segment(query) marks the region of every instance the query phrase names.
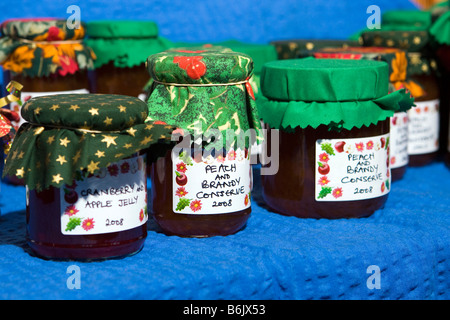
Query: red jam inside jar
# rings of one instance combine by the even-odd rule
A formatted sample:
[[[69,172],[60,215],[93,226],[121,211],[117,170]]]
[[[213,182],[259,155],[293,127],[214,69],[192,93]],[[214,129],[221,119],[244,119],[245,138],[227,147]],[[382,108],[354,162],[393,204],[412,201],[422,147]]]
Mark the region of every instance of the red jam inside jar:
[[[50,187],[42,191],[28,190],[27,195],[26,219],[27,225],[27,240],[32,250],[40,257],[52,259],[63,259],[92,260],[123,257],[137,253],[143,247],[147,234],[147,184],[144,156],[125,159],[102,170],[95,176],[91,175],[82,180],[75,180],[71,186],[66,185],[61,188]],[[129,168],[126,172],[121,171],[125,165]]]

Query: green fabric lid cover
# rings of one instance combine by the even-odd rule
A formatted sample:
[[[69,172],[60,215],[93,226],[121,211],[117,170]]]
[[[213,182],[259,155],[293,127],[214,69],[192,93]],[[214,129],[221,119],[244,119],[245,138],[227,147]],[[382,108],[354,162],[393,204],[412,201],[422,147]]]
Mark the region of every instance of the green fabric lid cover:
[[[147,149],[157,142],[163,142],[170,143],[171,134],[175,128],[170,126],[154,124],[150,122],[144,123],[148,110],[146,103],[137,98],[119,95],[99,94],[63,94],[38,97],[28,100],[21,110],[22,116],[26,121],[19,129],[15,137],[6,161],[3,175],[14,176],[24,180],[29,189],[43,190],[51,186],[58,187],[71,183],[79,172],[85,170],[87,174],[97,174],[101,168],[106,168],[109,164],[130,156],[136,153]]]
[[[82,21],[80,27],[72,29],[68,28],[66,19],[44,18],[33,18],[29,19],[12,19],[5,21],[1,24],[0,53],[0,63],[5,70],[9,70],[13,73],[20,74],[31,77],[37,77],[48,76],[54,74],[64,76],[68,74],[73,74],[82,69],[92,69],[94,64],[95,55],[89,46],[86,45],[84,41],[86,24]]]
[[[87,23],[87,38],[86,43],[93,49],[97,56],[94,66],[97,68],[112,61],[115,67],[121,68],[126,67],[133,67],[145,63],[146,59],[149,55],[163,51],[171,47],[172,42],[162,37],[158,36],[158,28],[155,22],[149,21],[112,20],[100,20]]]
[[[309,126],[316,128],[320,125],[326,125],[336,129],[343,128],[349,130],[354,127],[369,126],[385,119],[393,115],[395,111],[405,108],[409,108],[413,103],[413,99],[402,89],[388,95],[389,79],[389,69],[387,63],[379,61],[305,58],[301,59],[282,60],[266,63],[263,69],[261,80],[261,89],[264,97],[258,105],[261,119],[273,128],[282,129],[294,128],[298,126],[305,128]]]
[[[224,147],[228,148],[233,142],[244,143],[248,146],[247,138],[244,142],[241,135],[249,129],[255,129],[257,141],[261,140],[262,135],[253,90],[249,82],[253,72],[253,61],[248,55],[221,48],[212,47],[199,50],[174,49],[149,56],[147,62],[147,67],[153,81],[148,100],[149,114],[148,120],[161,121],[184,129],[193,135],[200,134],[208,136],[208,129],[215,129],[220,130],[223,140],[202,144],[207,149],[213,147],[217,149]],[[236,139],[227,139],[227,129],[236,135]]]
[[[407,30],[411,30],[412,27],[415,30],[427,30],[431,25],[431,14],[429,11],[417,10],[413,9],[411,10],[391,10],[387,11],[382,14],[381,25],[381,30],[387,29],[391,29],[398,30],[404,28]]]

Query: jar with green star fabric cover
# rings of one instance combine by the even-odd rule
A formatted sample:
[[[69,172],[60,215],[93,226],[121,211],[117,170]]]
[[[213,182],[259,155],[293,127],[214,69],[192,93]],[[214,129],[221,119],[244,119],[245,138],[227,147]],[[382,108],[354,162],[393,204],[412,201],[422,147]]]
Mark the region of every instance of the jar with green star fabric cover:
[[[146,158],[143,153],[156,143],[170,142],[171,127],[144,122],[148,112],[147,105],[138,98],[119,95],[85,94],[63,94],[32,98],[22,107],[22,115],[26,121],[18,130],[6,162],[3,175],[15,176],[24,180],[27,188],[27,241],[33,252],[40,257],[56,259],[100,259],[125,256],[138,252],[143,246],[147,233],[147,193]]]
[[[323,48],[313,52],[313,57],[318,58],[351,59],[361,59],[368,60],[383,61],[387,63],[389,67],[389,92],[404,88],[414,97],[419,97],[425,94],[423,90],[417,83],[407,78],[407,68],[408,64],[405,51],[397,48],[377,47],[360,47],[335,48],[333,47]],[[403,177],[407,169],[409,160],[408,149],[408,117],[407,110],[398,110],[390,120],[390,164],[392,177],[392,181],[397,181]]]
[[[87,23],[87,45],[92,48],[95,53],[97,58],[94,63],[95,70],[90,75],[93,86],[93,92],[98,93],[121,94],[137,97],[142,94],[143,89],[145,85],[149,80],[149,75],[145,67],[146,60],[149,55],[166,50],[172,46],[171,42],[158,34],[158,27],[156,23],[152,21],[112,20],[96,20]]]
[[[280,165],[276,174],[261,175],[262,195],[264,200],[272,210],[280,214],[305,218],[327,218],[331,219],[368,216],[385,204],[391,187],[391,179],[389,161],[389,118],[401,108],[411,107],[413,99],[401,89],[388,94],[389,84],[389,68],[385,62],[366,60],[304,58],[271,62],[264,64],[261,80],[262,97],[260,104],[260,114],[266,126],[279,134],[278,140],[272,138],[272,130],[267,139],[268,154],[278,153]],[[264,159],[262,170],[266,165]]]
[[[403,49],[407,53],[408,63],[407,73],[410,79],[422,87],[424,94],[415,98],[415,107],[408,111],[409,123],[408,128],[408,140],[409,165],[414,167],[427,165],[438,159],[443,123],[444,114],[447,107],[440,104],[441,96],[437,75],[437,65],[430,44],[430,35],[428,30],[431,20],[429,13],[425,13],[425,18],[418,19],[421,23],[417,25],[401,23],[409,20],[412,11],[396,11],[395,14],[397,23],[383,23],[382,29],[363,32],[361,36],[363,46],[385,46]],[[423,13],[412,12],[420,17]]]
[[[224,236],[240,231],[245,225],[251,212],[251,169],[249,146],[255,141],[261,141],[262,135],[253,91],[249,82],[253,69],[253,61],[248,55],[225,48],[211,48],[198,50],[186,49],[175,49],[149,56],[146,63],[153,82],[148,99],[149,115],[148,120],[175,125],[183,130],[183,134],[176,147],[167,151],[165,156],[158,159],[150,166],[151,186],[151,211],[156,222],[166,234],[187,237],[206,237],[220,235]]]

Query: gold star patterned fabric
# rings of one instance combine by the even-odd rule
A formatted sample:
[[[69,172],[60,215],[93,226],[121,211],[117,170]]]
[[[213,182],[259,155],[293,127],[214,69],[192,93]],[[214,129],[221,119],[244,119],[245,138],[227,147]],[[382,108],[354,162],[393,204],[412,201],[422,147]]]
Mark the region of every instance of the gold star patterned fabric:
[[[22,117],[27,121],[19,128],[7,158],[3,174],[5,176],[14,176],[24,180],[29,189],[43,190],[51,186],[60,187],[64,184],[71,183],[76,176],[81,171],[93,174],[112,163],[142,151],[147,151],[156,144],[168,145],[171,141],[171,134],[176,127],[149,122],[143,123],[147,117],[148,109],[146,103],[135,97],[107,94],[63,94],[57,95],[37,97],[28,101],[22,108]],[[152,148],[153,152],[161,148]],[[157,158],[153,154],[150,158]]]

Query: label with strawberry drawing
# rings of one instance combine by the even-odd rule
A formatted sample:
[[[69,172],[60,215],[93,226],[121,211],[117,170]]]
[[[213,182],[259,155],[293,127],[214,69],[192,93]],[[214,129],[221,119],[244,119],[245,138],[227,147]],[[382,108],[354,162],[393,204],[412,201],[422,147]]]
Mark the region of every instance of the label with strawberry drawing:
[[[405,112],[397,112],[390,120],[390,161],[391,169],[402,167],[408,164],[409,160],[408,151],[408,114]]]
[[[21,101],[24,103],[31,99],[35,97],[46,96],[46,95],[67,94],[86,94],[90,92],[86,89],[81,89],[77,90],[64,91],[44,92],[26,92],[22,91],[21,94]],[[20,111],[21,107],[17,102],[11,102],[10,105],[10,109],[16,112],[20,115]],[[20,121],[16,122],[16,121],[12,122],[12,123],[16,130],[20,127],[21,124],[25,122],[25,120],[21,117],[20,116]]]
[[[60,188],[61,226],[61,232],[65,235],[78,235],[101,234],[121,231],[130,229],[140,226],[148,220],[147,209],[147,180],[145,160],[145,156],[138,156],[119,161],[110,165],[106,168],[101,169],[97,175],[84,175],[79,173],[72,185],[66,185]]]
[[[439,99],[420,102],[415,102],[416,106],[408,110],[409,123],[408,130],[408,153],[411,155],[425,154],[434,152],[439,149]]]
[[[315,149],[316,157],[315,173],[316,178],[315,191],[317,201],[350,201],[367,199],[379,197],[388,193],[391,185],[389,161],[389,134],[364,138],[357,138],[341,140],[336,139],[328,140],[317,140]]]
[[[238,149],[237,151],[231,150],[227,152],[227,154],[214,157],[210,155],[203,157],[201,161],[197,161],[184,151],[177,155],[172,153],[173,171],[173,212],[181,214],[221,214],[234,212],[243,210],[250,207],[251,173],[250,158],[249,153]]]

